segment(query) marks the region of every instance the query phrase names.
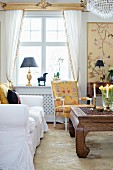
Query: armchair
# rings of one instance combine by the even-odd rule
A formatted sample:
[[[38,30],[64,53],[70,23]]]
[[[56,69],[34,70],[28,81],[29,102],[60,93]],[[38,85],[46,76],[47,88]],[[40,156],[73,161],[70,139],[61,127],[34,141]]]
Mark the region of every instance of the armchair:
[[[71,106],[74,105],[79,105],[80,101],[83,100],[89,100],[91,105],[92,103],[92,98],[87,97],[83,97],[79,98],[78,91],[77,81],[53,81],[51,82],[53,98],[54,102],[54,127],[56,127],[56,117],[61,117],[65,118],[65,130],[67,130],[67,121],[69,117],[71,109]]]

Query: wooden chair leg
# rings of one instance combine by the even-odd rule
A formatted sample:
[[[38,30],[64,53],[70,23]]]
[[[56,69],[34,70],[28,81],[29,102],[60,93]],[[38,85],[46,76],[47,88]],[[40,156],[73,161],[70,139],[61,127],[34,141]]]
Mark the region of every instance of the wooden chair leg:
[[[55,111],[54,113],[54,127],[56,127],[56,122],[55,115]]]

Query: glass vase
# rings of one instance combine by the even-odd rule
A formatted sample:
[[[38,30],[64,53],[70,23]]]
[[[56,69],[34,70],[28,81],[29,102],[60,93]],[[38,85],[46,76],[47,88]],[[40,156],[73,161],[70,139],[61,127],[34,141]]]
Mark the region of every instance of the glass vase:
[[[105,94],[102,94],[102,104],[103,108],[107,108],[106,107],[107,102]]]
[[[106,98],[106,94],[102,94],[102,102],[103,108],[106,108],[106,106],[109,106],[110,110],[112,110],[113,112],[113,97],[111,96],[110,95],[108,99]]]

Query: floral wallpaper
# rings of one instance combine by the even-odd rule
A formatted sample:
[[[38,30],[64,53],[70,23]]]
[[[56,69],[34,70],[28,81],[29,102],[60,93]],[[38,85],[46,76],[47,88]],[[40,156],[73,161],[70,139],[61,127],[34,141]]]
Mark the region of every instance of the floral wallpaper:
[[[88,76],[88,82],[98,82],[102,81],[102,80],[103,74],[105,79],[103,81],[107,81],[109,67],[113,67],[113,23],[107,23],[101,22],[103,23],[96,22],[92,22],[91,24],[90,21],[87,25],[87,51],[88,67],[87,65],[88,71],[87,70]],[[95,67],[96,61],[99,59],[104,61],[104,67]]]

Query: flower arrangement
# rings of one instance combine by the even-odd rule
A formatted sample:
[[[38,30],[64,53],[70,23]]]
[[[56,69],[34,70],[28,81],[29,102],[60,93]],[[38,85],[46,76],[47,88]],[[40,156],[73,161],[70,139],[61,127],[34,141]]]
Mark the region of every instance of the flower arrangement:
[[[112,107],[113,99],[113,85],[109,85],[108,88],[107,90],[107,87],[108,86],[103,86],[105,87],[101,86],[98,88],[101,90],[102,94],[102,99],[103,107],[107,106],[106,105],[107,99],[106,101],[107,95],[107,91],[108,89],[108,98],[109,106]]]

